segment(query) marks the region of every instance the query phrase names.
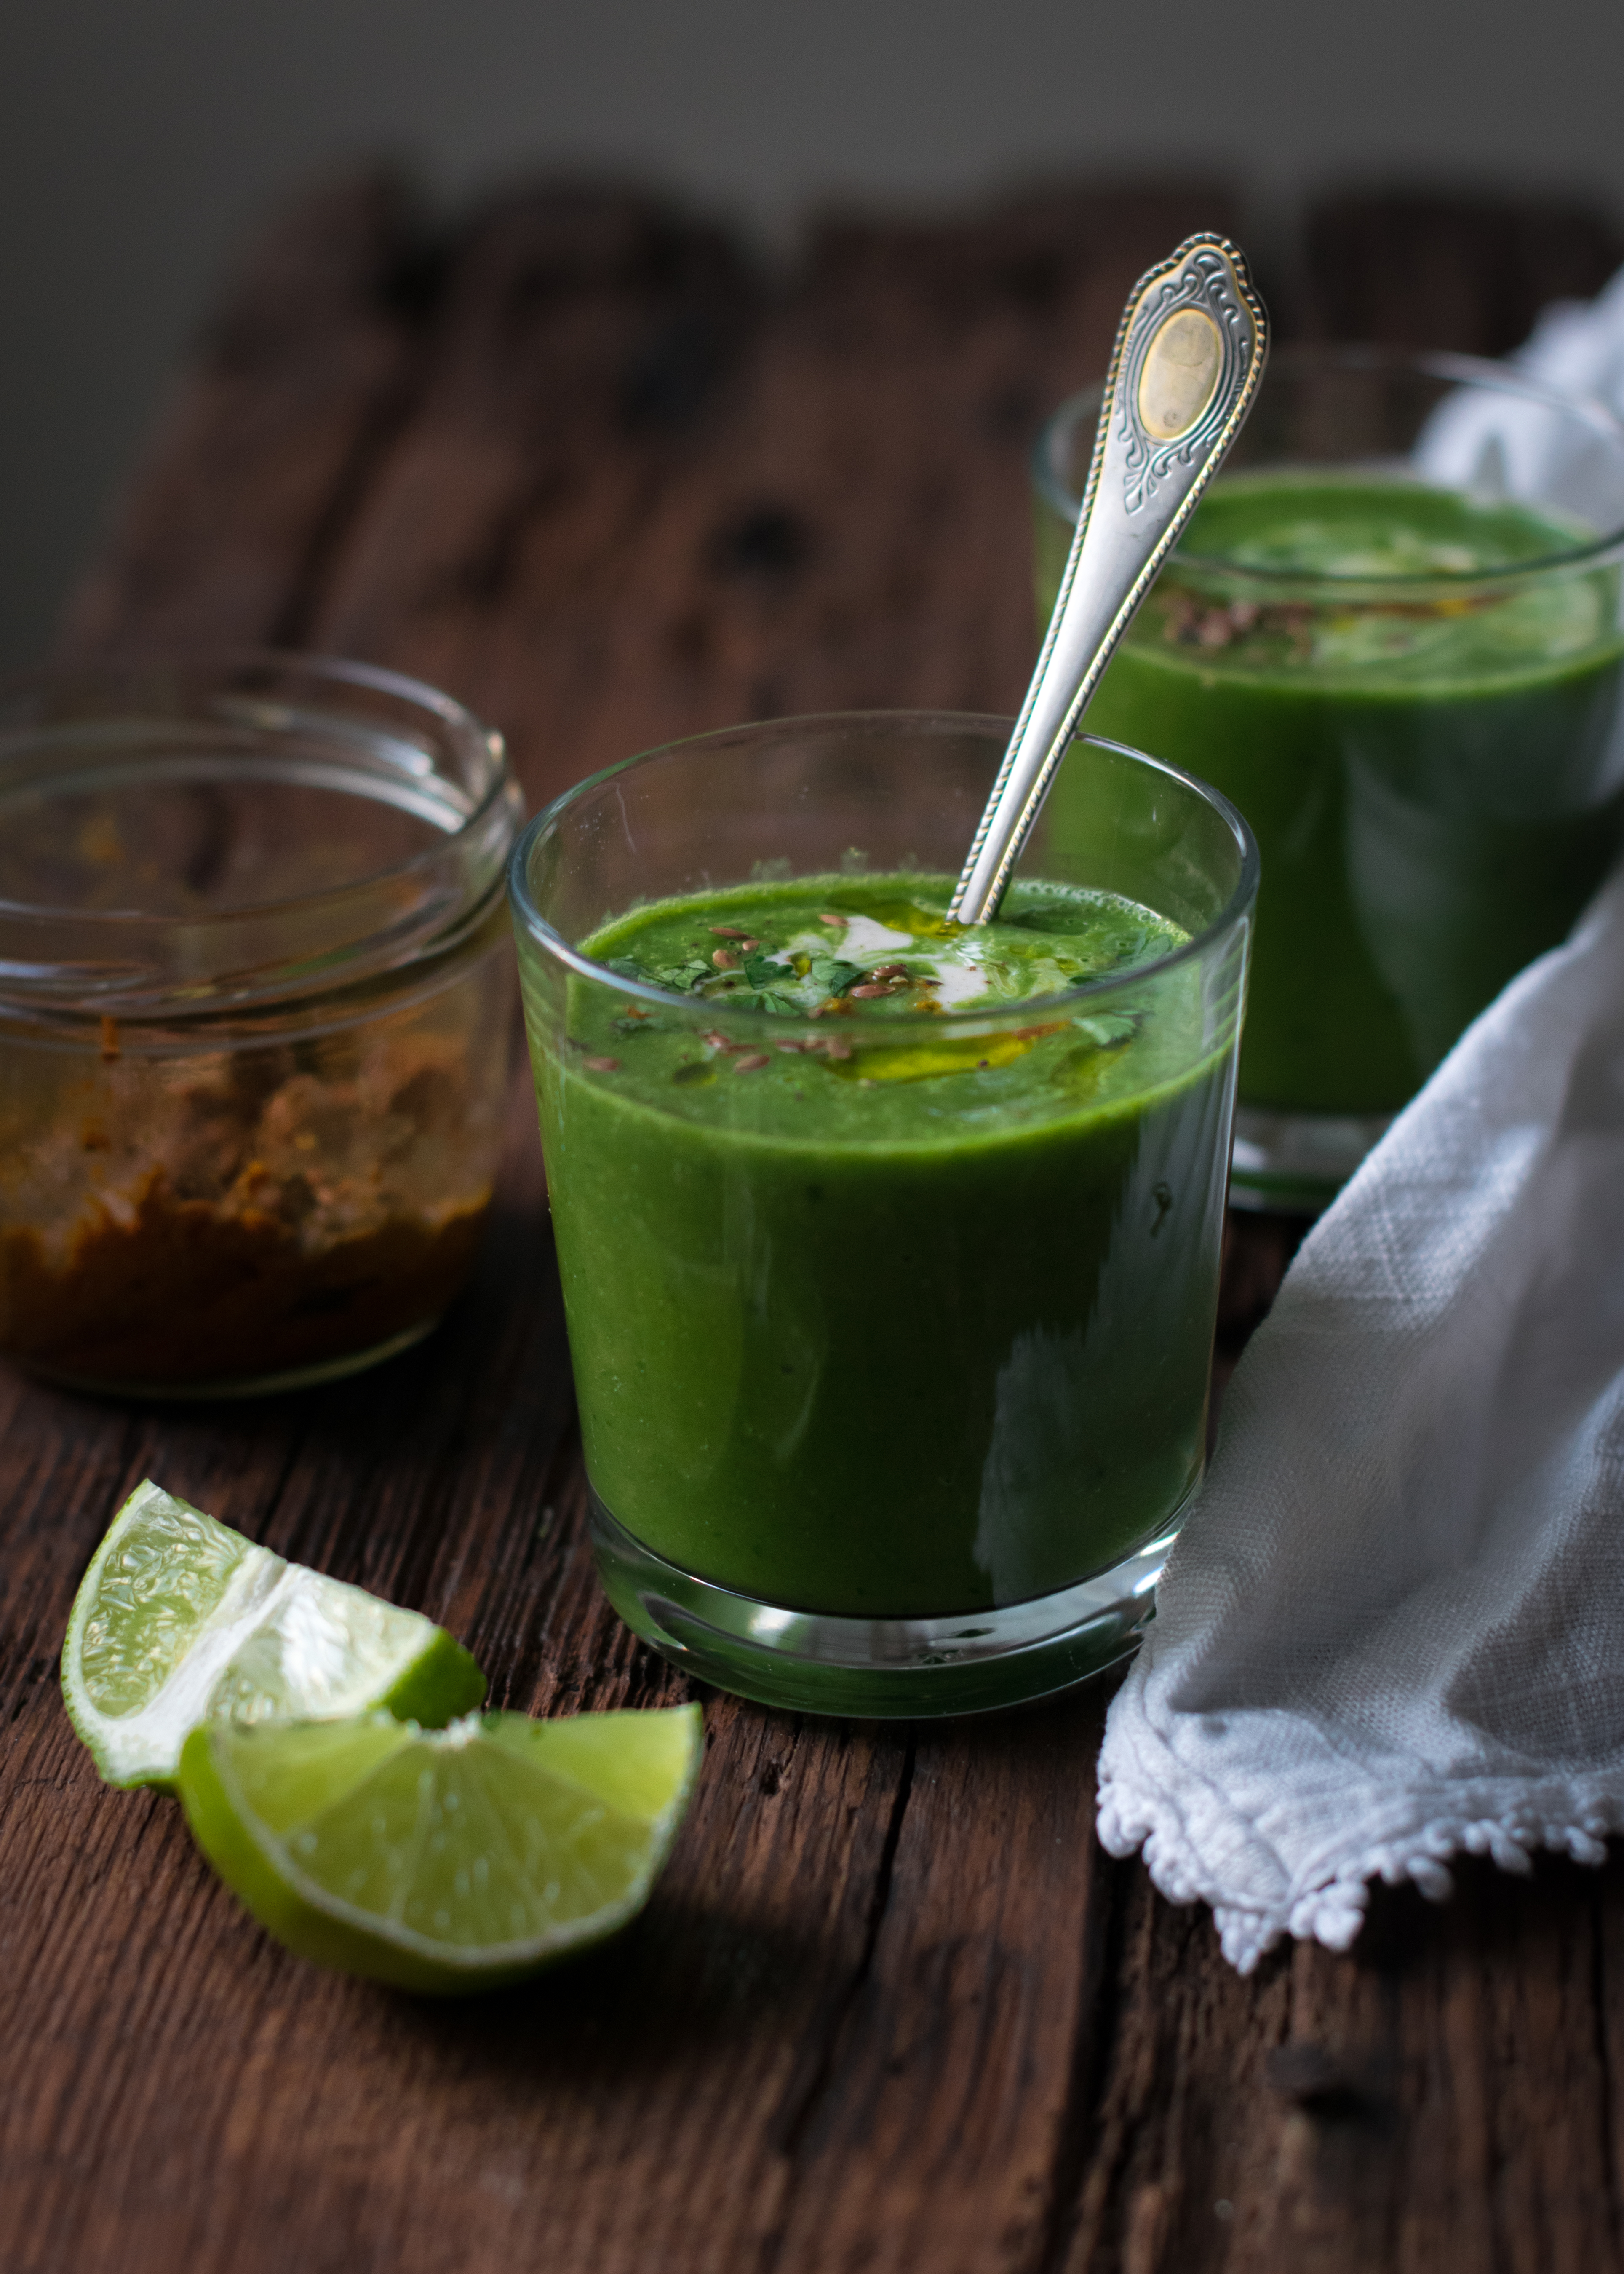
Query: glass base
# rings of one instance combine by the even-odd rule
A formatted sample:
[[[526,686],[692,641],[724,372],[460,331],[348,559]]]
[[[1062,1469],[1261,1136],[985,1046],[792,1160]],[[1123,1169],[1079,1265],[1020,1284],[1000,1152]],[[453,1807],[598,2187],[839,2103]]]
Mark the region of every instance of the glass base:
[[[1154,1612],[1154,1588],[1191,1495],[1187,1495],[1154,1539],[1112,1569],[1059,1593],[999,1608],[932,1618],[859,1618],[795,1610],[748,1598],[670,1564],[628,1533],[593,1493],[590,1497],[593,1542],[600,1579],[618,1615],[641,1638],[700,1680],[763,1705],[817,1714],[864,1718],[917,1717],[983,1713],[1047,1697],[1087,1678],[1130,1654]]]
[[[92,1377],[20,1360],[34,1375],[63,1388],[91,1395],[169,1402],[214,1402],[279,1394],[335,1382],[372,1367],[417,1344],[439,1325],[439,1314],[417,1322],[380,1343],[305,1366],[270,1374],[220,1381],[180,1383]]]
[[[1318,1214],[1328,1206],[1394,1120],[1395,1115],[1335,1116],[1284,1112],[1237,1103],[1229,1200],[1232,1207]]]

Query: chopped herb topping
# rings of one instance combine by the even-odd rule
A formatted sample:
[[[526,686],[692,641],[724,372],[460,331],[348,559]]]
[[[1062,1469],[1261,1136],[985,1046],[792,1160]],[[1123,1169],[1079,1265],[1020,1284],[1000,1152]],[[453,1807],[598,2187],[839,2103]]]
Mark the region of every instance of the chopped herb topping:
[[[650,977],[654,983],[673,992],[690,992],[715,975],[708,962],[701,959],[695,959],[682,964],[659,967],[650,974],[639,973],[639,976]]]
[[[598,1049],[613,1050],[634,1034],[665,1037],[635,1051],[639,1073],[685,1086],[711,1081],[726,1066],[742,1074],[791,1073],[778,1050],[867,1090],[967,1073],[997,1076],[1054,1036],[1049,1080],[1070,1097],[1090,1096],[1119,1080],[1110,1069],[1147,1028],[1147,1006],[1137,1002],[1032,1025],[957,1032],[955,1014],[1050,1001],[1085,983],[1156,961],[1184,936],[1149,910],[1112,897],[1043,883],[1020,888],[997,924],[971,929],[950,923],[922,880],[907,877],[861,887],[865,905],[842,912],[820,907],[810,892],[728,889],[726,897],[669,903],[670,915],[652,927],[643,913],[607,929],[603,965],[618,978],[643,980],[683,998],[716,1020],[740,1010],[756,1014],[754,1035],[726,1035],[716,1025],[696,1034],[680,1015],[653,1016],[635,1002],[601,1010]],[[820,1030],[774,1043],[758,1024],[761,1016],[785,1022],[820,1022]],[[889,1025],[899,1014],[914,1028],[921,1011],[940,1025],[933,1040]]]
[[[844,994],[864,975],[863,968],[842,960],[827,956],[814,956],[809,964],[808,975],[825,994],[837,997]]]

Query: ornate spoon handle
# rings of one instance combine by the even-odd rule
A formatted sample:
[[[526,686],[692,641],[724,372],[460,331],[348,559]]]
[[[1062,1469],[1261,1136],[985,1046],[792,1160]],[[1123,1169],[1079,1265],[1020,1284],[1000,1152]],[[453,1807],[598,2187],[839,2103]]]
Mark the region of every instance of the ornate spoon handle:
[[[984,922],[995,916],[1024,844],[1107,664],[1251,409],[1267,358],[1269,324],[1240,251],[1222,236],[1194,235],[1138,282],[1124,310],[1106,386],[1076,535],[1043,646],[1004,758],[957,885],[948,915],[964,924]]]

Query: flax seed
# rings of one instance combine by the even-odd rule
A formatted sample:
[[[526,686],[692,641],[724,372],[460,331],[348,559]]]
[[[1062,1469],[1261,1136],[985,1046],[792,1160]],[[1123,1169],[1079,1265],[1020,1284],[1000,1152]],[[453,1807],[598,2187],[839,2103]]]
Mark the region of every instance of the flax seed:
[[[719,948],[714,951],[710,959],[714,966],[720,970],[731,970],[738,968],[738,957],[728,949]]]
[[[756,1052],[738,1058],[734,1065],[734,1072],[741,1074],[753,1073],[768,1065],[770,1060],[767,1053]]]
[[[712,925],[710,929],[712,935],[725,938],[744,940],[747,937],[745,933],[736,928]]]
[[[619,1070],[620,1061],[613,1057],[601,1056],[589,1056],[583,1059],[583,1064],[588,1069],[597,1073],[610,1073]]]

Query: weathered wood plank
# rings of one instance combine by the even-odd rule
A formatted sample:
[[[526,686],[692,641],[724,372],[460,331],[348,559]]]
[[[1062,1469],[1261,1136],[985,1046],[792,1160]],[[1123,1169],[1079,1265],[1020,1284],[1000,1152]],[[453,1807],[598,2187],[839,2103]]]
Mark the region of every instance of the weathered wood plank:
[[[405,192],[392,177],[368,173],[321,186],[275,217],[248,252],[116,509],[104,545],[68,607],[59,648],[70,656],[302,642],[307,591],[412,397],[424,290],[432,282],[424,237]]]
[[[549,797],[589,770],[679,734],[794,711],[909,704],[1011,710],[1034,658],[1026,450],[1045,408],[1103,365],[1126,286],[1184,232],[1230,218],[1223,192],[1198,185],[1159,192],[1055,194],[956,225],[831,225],[813,239],[806,275],[767,315],[739,312],[741,290],[706,236],[680,239],[653,309],[622,281],[647,261],[648,215],[618,204],[604,216],[608,282],[571,270],[537,297],[559,222],[548,200],[500,211],[470,246],[421,409],[353,530],[314,621],[318,644],[426,673],[505,729],[532,799]],[[709,383],[683,398],[680,418],[628,415],[623,373],[673,335],[719,340],[700,358]]]
[[[1175,1911],[1094,1847],[1092,1773],[1103,1693],[981,1727],[913,1731],[809,1723],[714,1698],[695,1811],[650,1913],[610,1949],[521,1993],[441,2008],[318,1974],[252,1930],[192,1854],[172,1803],[102,1791],[61,1715],[54,1659],[78,1572],[117,1499],[147,1469],[274,1547],[443,1617],[480,1653],[499,1702],[537,1711],[682,1696],[682,1677],[627,1638],[597,1595],[530,1104],[519,1088],[495,1231],[475,1292],[432,1343],[360,1382],[251,1409],[124,1409],[0,1380],[0,2023],[28,2073],[0,2105],[0,2218],[11,2268],[462,2274],[506,2262],[620,2270],[1111,2270],[1537,2268],[1618,2263],[1623,1873],[1543,1864],[1526,1887],[1475,1868],[1451,1910],[1385,1894],[1354,1957],[1282,1952],[1244,1983],[1224,1965],[1204,1914]],[[1187,228],[1227,218],[1222,197],[1199,188],[1032,199],[949,223],[826,225],[791,282],[768,290],[718,232],[630,192],[547,189],[491,207],[429,263],[400,205],[373,186],[294,219],[237,292],[234,351],[191,380],[71,622],[79,648],[283,636],[348,649],[440,679],[509,732],[533,797],[653,740],[763,712],[880,701],[1009,707],[1029,663],[1024,448],[1041,410],[1101,362],[1126,283]],[[1230,1358],[1267,1304],[1296,1235],[1267,1221],[1237,1225],[1222,1337]],[[1319,246],[1324,308],[1358,306],[1357,247],[1392,244],[1391,215],[1369,204]],[[1525,276],[1579,275],[1573,232],[1523,233]],[[1396,271],[1365,320],[1384,336],[1415,336],[1416,290]],[[1455,343],[1500,344],[1470,262]]]
[[[1019,2263],[1044,2208],[1049,2138],[1069,2101],[1083,1936],[1053,1984],[1045,1956],[1060,1856],[1039,1760],[1017,1739],[985,1753],[936,1738],[955,1796],[958,1852],[931,1838],[933,1768],[911,1803],[910,1749],[900,1736],[793,1729],[726,1702],[711,1708],[712,1758],[694,1821],[620,1990],[590,1973],[540,1992],[560,2067],[542,2100],[515,2112],[501,2028],[477,2015],[447,2024],[459,2062],[371,1991],[317,1981],[247,1929],[191,1856],[171,1807],[102,1794],[49,1698],[40,1757],[53,1809],[19,1835],[56,1864],[87,1834],[100,1856],[61,1942],[19,1952],[25,1977],[69,1948],[100,1954],[83,1977],[69,1964],[22,2233],[93,2264],[124,2236],[155,2262],[280,2263],[263,2179],[335,2263],[459,2263],[447,2234],[496,2250],[537,2234],[581,2262],[636,2264],[658,2204],[693,2222],[693,2264],[804,2255],[808,2218],[853,2148],[835,2148],[853,2067],[884,2106],[891,2005],[958,1908],[959,1865],[978,1855],[987,1931],[1010,1901],[980,1842],[988,1809],[1010,1818],[1019,1944],[1002,1978],[1024,1985],[1008,2058],[1039,2078],[1049,2116],[1027,2136],[1016,2183],[1001,2168],[1026,2105],[993,2068],[977,2233],[1006,2232]],[[276,531],[289,589],[312,591],[317,636],[432,671],[495,710],[507,658],[515,741],[568,777],[635,741],[691,723],[701,684],[716,719],[734,715],[762,679],[761,647],[793,661],[812,701],[846,700],[853,656],[880,698],[883,641],[831,606],[870,502],[898,486],[862,417],[868,376],[818,411],[856,341],[900,439],[921,418],[913,373],[951,365],[967,330],[976,353],[903,489],[873,606],[941,669],[933,616],[948,588],[968,624],[989,576],[1009,589],[1001,666],[1011,694],[1029,655],[1020,422],[1103,353],[1121,288],[1167,237],[1212,211],[1141,215],[1139,241],[1111,236],[1121,206],[1094,216],[1117,267],[1102,283],[1073,245],[1080,207],[1019,214],[1008,230],[835,233],[784,321],[793,339],[741,373],[754,305],[743,272],[635,200],[544,197],[504,207],[470,231],[429,331],[419,405],[378,443],[325,578],[308,533],[333,514]],[[60,1533],[41,1626],[53,1642],[101,1517],[143,1467],[282,1549],[447,1616],[492,1668],[500,1700],[534,1707],[680,1695],[680,1680],[619,1632],[589,1582],[578,1469],[560,1453],[565,1381],[530,1142],[521,1133],[484,1291],[435,1346],[370,1380],[247,1416],[104,1417],[102,1461]],[[935,584],[905,573],[934,484],[951,476],[970,417],[989,453],[948,524],[978,530],[990,483],[1004,486],[1002,569],[975,546],[949,548]],[[782,575],[781,491],[818,502],[846,459],[841,511],[816,579]],[[699,354],[733,413],[655,388],[655,417],[626,379],[692,345],[695,305],[723,338]],[[915,2186],[897,2230],[954,2255],[964,2198]],[[1067,1881],[1088,1870],[1088,1746],[1060,1804]],[[679,651],[672,704],[668,627],[698,597],[722,630]],[[726,1984],[742,1978],[748,2042],[707,2046]],[[967,2016],[979,2003],[977,1934],[961,1930],[955,1964]],[[626,710],[627,670],[650,637],[665,673]],[[141,2050],[100,2074],[74,2058],[94,2034]],[[1008,397],[1036,342],[1049,341],[1054,375]],[[898,2143],[894,2116],[868,2165],[882,2200]],[[727,2137],[727,2218],[708,2203],[718,2135]],[[500,2150],[513,2179],[487,2202],[477,2175]],[[223,2065],[195,2055],[216,2037],[249,2050]],[[392,2078],[403,2127],[375,2105],[379,2077]],[[881,1898],[900,1868],[911,1901],[892,1913]],[[168,493],[150,488],[144,525],[162,530]],[[133,618],[152,597],[137,575],[124,589]],[[934,2121],[953,2129],[963,2097],[955,2085]],[[777,427],[801,406],[785,471]]]
[[[965,1730],[921,1729],[914,1742],[876,1911],[871,1954],[814,2088],[796,2108],[788,2142],[796,2168],[772,2264],[813,2269],[1023,2270],[1042,2263],[1088,2077],[1077,2067],[1080,2036],[1085,2060],[1100,1958],[1100,1877],[1093,1841],[1094,1775],[1102,1700],[1094,1695]]]
[[[101,1939],[97,2005],[78,2031],[107,2050],[105,2083],[40,2103],[36,2145],[58,2164],[36,2214],[14,2222],[24,2265],[170,2265],[226,2270],[479,2267],[540,2256],[566,2267],[754,2264],[777,2210],[780,2173],[739,2154],[741,2119],[776,2108],[793,2089],[800,2047],[818,2036],[826,1985],[863,1932],[897,1741],[821,1732],[804,1743],[756,1716],[737,1777],[708,1775],[658,1907],[613,1948],[546,1982],[478,2007],[432,2007],[310,1972],[255,1935],[192,1856],[169,1803],[106,1796],[100,1806],[143,1818],[117,1846],[116,1867],[134,1896],[162,1909],[164,1948]],[[789,1885],[783,1849],[799,1857],[799,1897],[785,1917],[761,1901],[763,1877]],[[777,1808],[760,1804],[761,1777],[778,1762]]]
[[[506,732],[531,794],[541,796],[628,749],[600,719],[617,707],[624,670],[615,645],[629,614],[653,501],[710,433],[728,431],[737,365],[757,321],[760,292],[741,253],[712,224],[685,222],[647,196],[556,189],[510,199],[475,222],[448,280],[432,336],[423,398],[347,537],[312,620],[313,644],[413,671],[461,695]]]
[[[1546,1859],[1526,1882],[1470,1864],[1453,1904],[1435,1909],[1412,1890],[1377,1891],[1367,1931],[1348,1958],[1304,1945],[1272,1954],[1247,1984],[1227,1969],[1205,1916],[1169,1910],[1134,1872],[1119,1888],[1120,1994],[1096,2157],[1085,2179],[1064,2267],[1145,2274],[1223,2268],[1230,2274],[1351,2273],[1369,2268],[1528,2270],[1618,2264],[1618,2123],[1602,2016],[1619,2011],[1617,1982],[1601,1953],[1615,1941],[1624,1877],[1616,1858],[1601,1875]]]
[[[1309,328],[1336,339],[1452,349],[1488,356],[1501,356],[1524,340],[1540,310],[1553,300],[1593,297],[1624,260],[1624,235],[1613,221],[1577,202],[1471,196],[1432,189],[1379,195],[1351,193],[1321,199],[1310,209],[1305,227],[1306,308]]]

